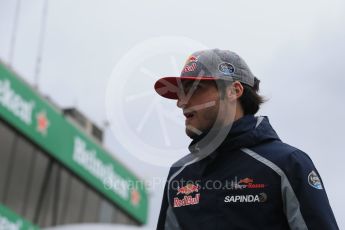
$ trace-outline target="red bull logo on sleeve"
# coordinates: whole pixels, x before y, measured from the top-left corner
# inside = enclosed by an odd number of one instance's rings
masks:
[[[201,186],[190,183],[185,186],[181,187],[178,188],[176,196],[179,195],[184,195],[182,199],[178,198],[179,197],[174,197],[174,207],[179,207],[191,205],[195,205],[199,203],[200,197],[200,193],[198,193],[200,189],[200,187]],[[195,193],[194,197],[190,194]]]

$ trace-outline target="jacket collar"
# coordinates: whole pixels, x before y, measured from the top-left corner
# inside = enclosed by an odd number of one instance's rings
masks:
[[[278,136],[270,124],[268,118],[262,116],[256,117],[252,115],[246,115],[241,118],[237,120],[228,127],[224,127],[215,133],[224,132],[224,130],[229,130],[225,137],[221,142],[217,143],[213,143],[213,141],[204,141],[206,134],[205,134],[194,140],[193,140],[189,146],[190,153],[196,153],[201,152],[205,149],[211,145],[215,145],[212,152],[218,152],[229,151],[246,147],[250,147],[270,140],[280,140]],[[212,154],[202,153],[207,155]]]

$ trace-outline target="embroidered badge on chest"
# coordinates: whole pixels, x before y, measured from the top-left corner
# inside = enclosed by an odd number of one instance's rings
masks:
[[[198,204],[200,199],[200,192],[199,194],[200,186],[198,185],[196,185],[192,183],[190,183],[185,186],[181,187],[178,188],[176,196],[174,198],[174,207],[181,207],[185,206],[194,205]],[[182,196],[183,194],[183,198]]]

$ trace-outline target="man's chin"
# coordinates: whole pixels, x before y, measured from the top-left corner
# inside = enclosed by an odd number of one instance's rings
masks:
[[[198,138],[199,136],[199,135],[193,132],[186,129],[186,135],[193,140]]]
[[[221,130],[222,125],[218,124],[214,124],[213,127],[208,128],[204,129],[200,129],[193,127],[195,126],[187,125],[187,126],[185,130],[186,135],[192,139],[193,140],[200,139],[198,138],[204,137],[210,132],[212,132],[212,135],[216,135],[219,131],[220,128]]]
[[[192,126],[187,126],[185,130],[187,136],[192,139],[194,140],[197,139],[205,133],[205,132],[198,129]]]

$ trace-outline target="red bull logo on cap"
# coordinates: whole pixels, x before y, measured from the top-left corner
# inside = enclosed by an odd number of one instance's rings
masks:
[[[187,64],[184,68],[182,72],[184,73],[189,72],[195,71],[197,69],[197,65],[194,63],[190,64]]]
[[[182,73],[185,73],[195,71],[197,69],[197,65],[196,62],[198,62],[198,56],[194,56],[193,55],[189,56],[182,71]]]
[[[198,60],[198,56],[197,56],[192,55],[188,57],[186,63],[184,64],[187,64],[193,62],[197,62]]]

